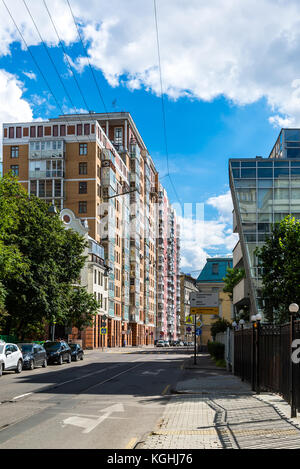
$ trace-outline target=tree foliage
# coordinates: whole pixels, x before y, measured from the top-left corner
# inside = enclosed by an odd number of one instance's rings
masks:
[[[244,269],[234,268],[232,268],[228,267],[227,270],[226,275],[223,279],[225,285],[222,291],[229,294],[231,301],[233,297],[233,290],[236,285],[245,277],[245,273]]]
[[[230,322],[225,319],[221,318],[219,318],[212,324],[210,329],[211,333],[211,335],[215,340],[217,333],[224,332],[226,331],[228,327],[232,327]]]
[[[55,318],[57,324],[67,324],[75,317],[75,307],[82,313],[84,305],[89,306],[84,315],[83,325],[90,320],[95,312],[92,295],[87,293],[79,298],[73,291],[73,286],[78,283],[81,270],[85,262],[84,250],[85,246],[85,239],[73,231],[65,229],[58,215],[49,214],[49,206],[43,201],[33,196],[29,198],[26,192],[12,175],[6,175],[0,181],[0,242],[2,242],[2,251],[0,243],[0,257],[2,261],[0,267],[0,280],[3,286],[5,317],[2,323],[2,329],[6,333],[14,333],[22,338],[31,331],[41,331],[45,324],[49,323]],[[85,302],[81,305],[80,298]]]
[[[264,314],[267,320],[271,322],[282,323],[289,320],[289,305],[295,302],[299,304],[300,298],[300,221],[291,216],[286,216],[280,223],[276,223],[273,227],[271,235],[266,240],[264,246],[255,250],[258,257],[262,268],[262,274],[261,272],[263,286],[262,291],[262,296],[264,299]]]

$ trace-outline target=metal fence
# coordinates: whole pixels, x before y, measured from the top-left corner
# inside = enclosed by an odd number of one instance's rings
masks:
[[[296,410],[300,411],[300,364],[293,362],[291,358],[293,350],[292,343],[295,339],[299,339],[299,347],[300,343],[300,320],[292,320],[288,323],[283,325],[264,324],[254,323],[250,328],[243,328],[234,332],[234,374],[238,376],[242,379],[251,383],[252,389],[258,393],[262,391],[269,391],[280,394],[285,400],[291,404],[292,410],[292,416],[295,416]]]

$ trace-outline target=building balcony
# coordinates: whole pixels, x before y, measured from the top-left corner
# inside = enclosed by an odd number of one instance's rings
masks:
[[[233,303],[234,305],[241,302],[242,301],[249,298],[249,288],[248,290],[246,279],[244,278],[234,287],[233,292]]]
[[[236,245],[233,250],[233,267],[235,267],[239,264],[243,257],[241,246],[240,240]]]

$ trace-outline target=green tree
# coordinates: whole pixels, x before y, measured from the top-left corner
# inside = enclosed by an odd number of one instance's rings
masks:
[[[58,215],[50,215],[48,205],[43,201],[33,196],[29,198],[27,193],[12,176],[6,176],[0,180],[1,207],[9,213],[13,213],[13,221],[9,219],[1,225],[4,250],[7,256],[6,266],[10,268],[4,271],[2,281],[5,292],[5,305],[6,315],[4,319],[4,325],[5,333],[13,333],[23,338],[35,331],[41,331],[45,324],[51,322],[54,316],[57,324],[65,324],[70,322],[74,316],[73,300],[79,306],[78,296],[73,294],[73,285],[78,283],[81,270],[85,262],[85,258],[83,254],[85,247],[85,239],[70,229],[66,231]],[[90,318],[91,308],[85,312],[85,321]],[[16,260],[12,260],[12,256],[6,253],[16,253]],[[81,298],[87,303],[87,299],[82,294]],[[21,263],[22,269],[15,269]]]
[[[256,255],[258,256],[261,267],[261,274],[263,286],[262,291],[262,296],[264,300],[264,315],[269,322],[282,323],[288,321],[289,317],[289,305],[294,302],[299,303],[300,299],[300,221],[291,216],[287,216],[280,222],[275,224],[270,235],[266,240],[264,245],[260,248],[256,248]]]
[[[227,270],[226,275],[223,279],[225,285],[222,291],[229,294],[231,301],[233,297],[233,290],[236,285],[245,277],[245,273],[244,269],[234,268],[232,268],[228,267]]]
[[[231,328],[232,326],[230,322],[225,319],[221,318],[219,318],[212,324],[210,329],[213,339],[215,339],[217,333],[224,332],[226,331],[228,327]]]

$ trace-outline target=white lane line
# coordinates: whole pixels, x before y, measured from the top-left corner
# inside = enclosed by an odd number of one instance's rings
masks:
[[[31,392],[29,393],[23,394],[13,398],[12,400],[16,400],[21,398],[24,397],[28,396],[34,393]]]

